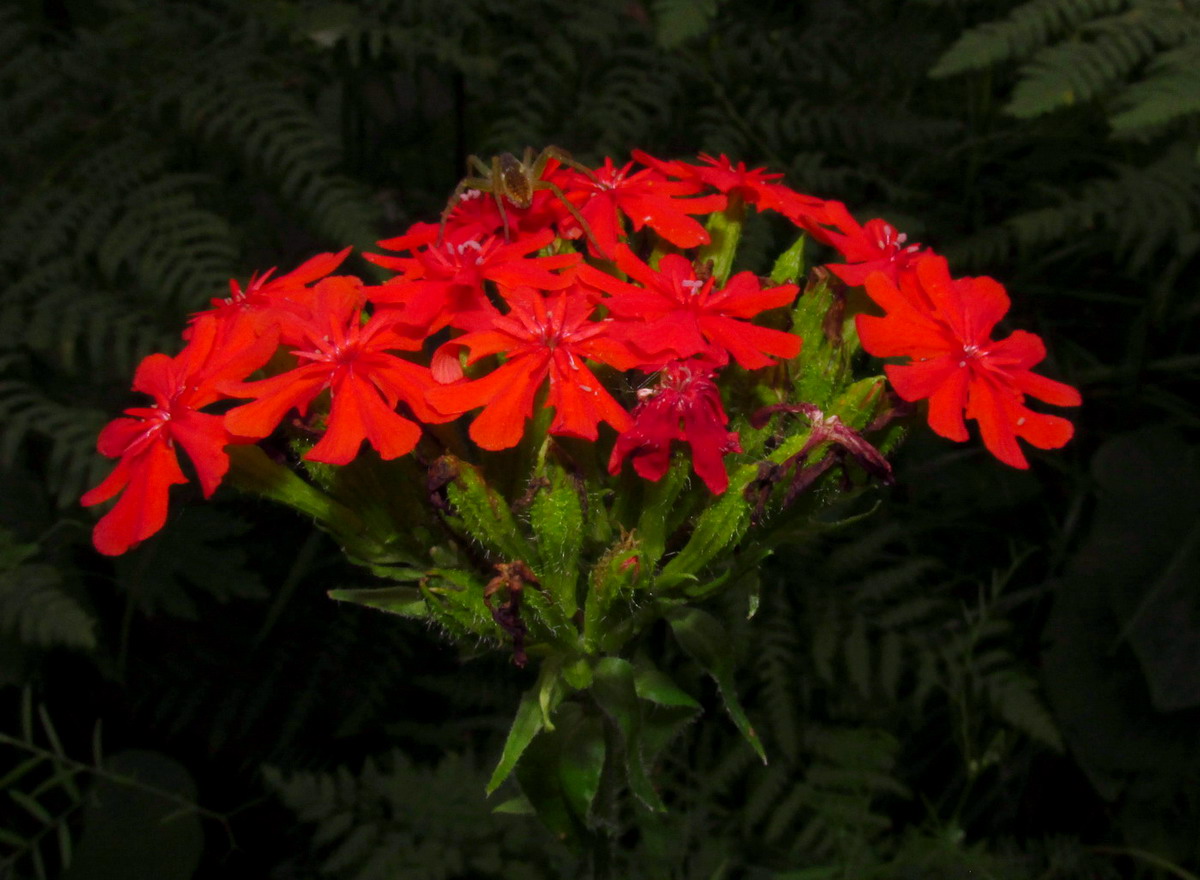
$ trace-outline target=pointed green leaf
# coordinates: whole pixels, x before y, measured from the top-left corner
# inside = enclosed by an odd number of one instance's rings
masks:
[[[6,790],[14,783],[40,764],[47,759],[42,756],[36,756],[27,759],[0,778],[0,791]]]
[[[334,589],[326,592],[331,599],[357,604],[410,618],[425,619],[429,617],[430,613],[420,589],[416,587],[396,586],[392,587],[360,589],[354,588]]]
[[[624,747],[627,778],[631,791],[649,810],[661,812],[666,809],[650,781],[643,762],[641,733],[642,723],[642,709],[636,690],[634,669],[628,661],[615,657],[604,657],[597,662],[592,693],[597,703],[613,722],[620,736]]]
[[[24,851],[29,844],[29,842],[19,835],[0,826],[0,844],[4,844],[20,851]]]
[[[640,660],[635,663],[635,687],[638,698],[663,706],[688,708],[699,711],[702,707],[693,697],[684,691],[666,675],[645,660]]]
[[[492,812],[498,814],[523,815],[535,815],[535,810],[528,798],[521,794],[502,803],[493,808]]]
[[[790,283],[798,283],[805,271],[804,253],[807,239],[806,235],[801,235],[794,244],[781,254],[775,263],[770,274],[771,284],[778,285]]]
[[[512,727],[504,745],[501,757],[486,787],[486,793],[490,795],[507,779],[520,758],[535,736],[542,730],[544,721],[542,708],[539,704],[539,688],[535,687],[524,694],[518,707]]]
[[[569,723],[560,723],[561,751],[559,770],[559,778],[566,801],[576,815],[587,824],[591,809],[600,785],[606,753],[606,746],[603,723],[600,717],[586,715],[581,712]]]
[[[761,741],[748,720],[737,696],[734,679],[734,667],[730,641],[724,629],[715,618],[701,610],[685,606],[679,606],[669,610],[666,617],[679,644],[714,680],[722,697],[729,715],[748,742],[765,764],[767,760]]]
[[[667,538],[679,515],[681,507],[688,507],[678,503],[680,493],[689,483],[691,476],[691,462],[684,456],[675,456],[667,473],[658,481],[644,486],[644,496],[635,531],[641,548],[639,560],[649,573],[657,565],[664,552]]]
[[[8,793],[13,800],[41,822],[46,825],[52,824],[54,820],[46,809],[38,802],[20,790],[15,789],[11,789]]]

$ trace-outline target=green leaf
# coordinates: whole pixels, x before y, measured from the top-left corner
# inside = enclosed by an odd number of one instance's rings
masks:
[[[604,657],[597,662],[592,693],[597,703],[614,723],[620,735],[624,747],[627,778],[631,791],[649,809],[656,812],[664,812],[666,808],[651,784],[643,762],[641,734],[643,715],[636,689],[634,668],[628,661],[615,657]]]
[[[357,604],[414,619],[428,619],[430,613],[420,589],[416,587],[402,586],[380,588],[345,588],[328,590],[327,594],[331,599]]]
[[[635,531],[640,547],[639,562],[648,573],[657,565],[663,554],[670,529],[681,507],[678,500],[681,492],[690,482],[691,463],[685,456],[675,456],[667,473],[659,480],[644,486],[644,496]]]
[[[581,712],[570,724],[560,722],[561,755],[558,775],[566,801],[576,815],[587,824],[591,809],[600,785],[606,753],[606,746],[603,723],[600,717],[587,715]]]
[[[744,737],[765,764],[767,760],[761,741],[745,714],[736,693],[733,658],[730,640],[727,633],[715,618],[701,610],[685,606],[678,606],[667,611],[666,618],[679,644],[714,680],[720,692],[728,713]]]
[[[804,255],[807,239],[806,235],[801,235],[796,242],[781,254],[776,261],[770,274],[771,281],[775,286],[790,283],[798,283],[805,270],[805,262]]]
[[[492,812],[498,814],[523,815],[535,815],[535,810],[529,799],[522,794],[503,802],[495,807]]]
[[[689,708],[699,711],[702,707],[693,697],[684,691],[671,679],[644,659],[640,659],[634,664],[635,686],[637,696],[642,699],[663,706]]]
[[[13,789],[8,792],[13,801],[19,805],[45,825],[50,825],[54,821],[50,814],[42,805],[20,790]]]
[[[542,729],[544,725],[543,710],[539,703],[539,688],[535,687],[524,694],[519,705],[509,734],[504,745],[501,757],[486,787],[486,792],[489,796],[506,780],[533,739]]]

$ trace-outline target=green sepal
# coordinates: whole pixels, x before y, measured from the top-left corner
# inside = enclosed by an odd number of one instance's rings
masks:
[[[730,194],[724,211],[711,214],[706,224],[706,229],[710,237],[710,243],[700,248],[696,258],[696,264],[701,265],[710,259],[713,264],[713,274],[718,286],[723,285],[730,276],[740,239],[746,212],[745,202],[737,195]]]
[[[664,553],[667,539],[688,509],[690,505],[678,503],[680,493],[688,484],[691,472],[691,462],[686,456],[675,455],[667,472],[656,482],[647,484],[644,489],[644,495],[635,533],[639,541],[641,549],[640,561],[647,576],[652,572]]]
[[[730,639],[724,629],[714,617],[699,609],[686,606],[677,606],[667,611],[666,618],[676,639],[685,652],[703,668],[715,682],[724,702],[727,712],[746,740],[765,764],[767,759],[762,743],[747,717],[737,696],[734,678],[734,665]]]
[[[641,575],[640,544],[635,535],[625,535],[603,553],[593,566],[588,579],[588,589],[585,601],[583,634],[585,650],[591,653],[619,647],[619,645],[608,646],[603,636],[615,634],[608,618],[609,610],[619,596],[632,592]]]
[[[529,508],[530,523],[537,545],[539,563],[535,569],[543,585],[551,594],[566,618],[572,618],[578,607],[577,591],[579,575],[579,563],[583,545],[584,529],[583,508],[577,487],[560,466],[550,464],[544,475],[550,484],[537,492]]]
[[[803,289],[793,313],[793,332],[802,338],[801,352],[792,363],[794,400],[811,403],[824,410],[838,393],[849,376],[851,359],[859,349],[853,320],[847,321],[843,316],[844,302],[825,278]]]
[[[491,551],[509,562],[518,560],[529,562],[536,559],[535,551],[526,538],[504,497],[490,487],[477,466],[451,458],[450,465],[457,473],[447,487],[449,498],[469,535]]]
[[[887,380],[882,376],[872,376],[860,380],[847,387],[830,406],[829,414],[837,415],[844,425],[855,430],[863,430],[874,417],[884,396]]]
[[[547,727],[547,722],[562,696],[562,687],[556,687],[557,673],[549,664],[544,664],[538,683],[522,696],[511,728],[503,748],[501,757],[486,788],[486,793],[490,795],[506,780],[525,751],[538,733]]]
[[[597,704],[613,722],[620,736],[623,746],[627,778],[631,792],[651,811],[664,812],[666,808],[651,784],[643,762],[642,739],[643,709],[637,693],[634,667],[628,661],[615,657],[604,657],[597,661],[593,686],[591,692]]]
[[[420,593],[424,597],[429,614],[438,622],[451,631],[463,635],[471,635],[502,639],[502,632],[483,602],[484,585],[470,573],[459,569],[434,569],[429,571],[419,584]]]
[[[675,587],[682,583],[697,580],[701,568],[738,540],[748,528],[750,517],[750,504],[744,497],[743,490],[757,472],[757,464],[748,464],[737,468],[725,493],[715,500],[698,517],[688,542],[664,567],[655,582],[660,589]]]
[[[357,604],[414,619],[427,619],[431,616],[429,609],[419,588],[408,586],[394,586],[390,587],[361,589],[356,588],[333,589],[326,592],[331,599]]]
[[[801,235],[796,242],[781,254],[776,261],[769,276],[772,284],[776,286],[791,283],[798,283],[804,273],[805,267],[805,249],[807,241],[807,236]]]

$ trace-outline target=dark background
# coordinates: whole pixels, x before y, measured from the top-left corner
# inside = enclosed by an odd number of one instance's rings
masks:
[[[116,561],[95,555],[78,497],[111,467],[93,451],[97,429],[136,398],[127,390],[135,363],[152,350],[176,351],[183,317],[252,272],[353,243],[358,249],[439,213],[467,157],[556,143],[589,163],[639,147],[666,158],[708,151],[785,172],[793,188],[846,202],[861,221],[880,215],[949,257],[956,274],[993,274],[1013,295],[1011,325],[1042,333],[1053,354],[1040,370],[1083,390],[1075,441],[1017,473],[971,445],[914,435],[897,460],[898,482],[878,515],[811,545],[788,548],[766,572],[760,614],[716,607],[736,632],[745,702],[773,760],[762,768],[706,690],[707,715],[683,735],[655,776],[671,813],[620,828],[617,876],[657,878],[1193,878],[1200,869],[1200,473],[1197,458],[1197,253],[1200,243],[1200,3],[1122,0],[754,2],[707,0],[269,2],[6,2],[0,15],[0,877],[536,878],[571,875],[577,857],[526,818],[493,814],[482,792],[526,678],[499,652],[457,650],[423,627],[326,599],[327,588],[368,584],[307,521],[227,491],[200,505],[193,485],[176,494],[166,532]],[[750,230],[745,259],[765,262],[769,239]],[[687,664],[650,639],[669,668]]]

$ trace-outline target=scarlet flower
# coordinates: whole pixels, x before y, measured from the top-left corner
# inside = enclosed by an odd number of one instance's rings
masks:
[[[535,396],[545,381],[550,381],[547,402],[556,412],[549,433],[596,440],[601,420],[621,432],[631,424],[630,418],[583,361],[587,357],[625,370],[637,363],[637,356],[610,337],[613,322],[588,320],[595,306],[578,288],[544,298],[540,292],[523,286],[504,293],[511,310],[506,314],[474,315],[475,329],[451,341],[450,347],[470,349],[468,365],[492,354],[505,353],[506,362],[485,377],[434,388],[426,396],[435,409],[449,416],[484,407],[469,429],[470,436],[482,449],[495,450],[510,448],[520,441],[526,420],[532,415]]]
[[[226,413],[225,426],[232,432],[255,439],[269,435],[293,407],[303,416],[314,398],[327,388],[331,391],[331,403],[323,437],[304,457],[331,464],[345,464],[353,460],[365,438],[386,460],[411,452],[422,434],[418,424],[394,411],[402,400],[423,423],[446,421],[425,404],[423,393],[433,382],[429,370],[387,352],[420,349],[423,339],[399,326],[396,314],[377,314],[364,323],[361,314],[361,296],[357,279],[331,276],[317,286],[311,317],[293,327],[300,340],[292,353],[303,362],[295,368],[267,379],[245,383],[227,383],[224,389],[230,396],[257,398]]]
[[[552,244],[554,233],[548,229],[510,244],[495,235],[481,239],[447,240],[416,251],[413,257],[394,257],[366,253],[366,259],[379,265],[402,270],[405,275],[376,289],[371,301],[384,306],[404,305],[404,323],[425,327],[432,333],[454,322],[458,315],[487,307],[483,284],[489,280],[504,288],[531,286],[543,290],[558,290],[568,286],[572,279],[570,274],[558,274],[557,270],[573,267],[583,258],[575,253],[528,258],[528,254]],[[412,235],[379,243],[382,247],[407,246],[414,240]],[[430,235],[428,230],[422,230],[418,241]]]
[[[309,284],[327,276],[343,262],[352,249],[348,247],[339,252],[318,254],[286,274],[272,277],[276,269],[271,269],[259,276],[254,276],[244,288],[235,280],[230,280],[230,297],[211,299],[211,309],[197,314],[212,314],[219,318],[227,328],[234,330],[234,326],[246,320],[261,333],[272,321],[276,310],[294,311],[293,304],[299,298],[306,298],[311,292]]]
[[[588,225],[607,258],[613,257],[621,228],[618,211],[628,217],[635,232],[647,225],[677,248],[690,248],[709,243],[710,238],[703,226],[689,215],[710,213],[725,208],[726,199],[718,194],[686,199],[700,188],[692,183],[664,180],[661,174],[651,169],[630,173],[634,163],[630,162],[618,169],[609,157],[595,172],[595,180],[573,171],[563,189]],[[567,237],[576,237],[583,232],[568,214],[561,224]]]
[[[617,246],[617,267],[642,287],[625,282],[585,264],[578,269],[578,278],[588,284],[613,295],[603,303],[621,323],[625,338],[646,355],[647,362],[689,358],[716,349],[729,354],[744,368],[755,369],[771,365],[775,357],[788,359],[798,355],[802,341],[794,334],[750,324],[747,320],[765,310],[791,304],[799,288],[794,284],[762,289],[756,276],[748,271],[737,273],[721,288],[717,289],[714,277],[699,278],[692,263],[678,254],[664,255],[656,272],[636,257],[625,245]]]
[[[158,353],[145,357],[134,374],[133,390],[152,396],[155,406],[128,408],[124,416],[111,421],[100,433],[96,447],[104,456],[120,459],[108,477],[81,497],[83,506],[92,506],[122,493],[115,506],[100,519],[93,531],[93,543],[102,554],[118,555],[157,532],[165,524],[170,486],[189,482],[179,465],[176,446],[184,450],[193,464],[205,497],[211,496],[230,467],[225,445],[241,441],[224,427],[221,416],[203,413],[198,410],[224,397],[217,387],[224,381],[241,378],[263,365],[277,345],[272,334],[255,335],[247,325],[232,335],[213,315],[201,315],[193,322],[190,343],[174,358]]]
[[[881,271],[866,278],[866,292],[887,314],[883,317],[859,315],[856,320],[863,349],[878,357],[908,356],[910,363],[884,367],[896,394],[906,401],[929,400],[928,424],[941,436],[961,442],[969,437],[963,417],[977,420],[985,445],[996,457],[1015,468],[1029,467],[1016,439],[1020,437],[1042,450],[1061,447],[1073,436],[1073,426],[1065,418],[1033,412],[1023,405],[1025,394],[1054,405],[1073,406],[1081,404],[1079,392],[1071,386],[1035,374],[1029,369],[1044,359],[1047,352],[1039,336],[1020,330],[997,342],[990,333],[1009,308],[1009,299],[1002,286],[989,277],[952,279],[945,259],[930,254],[917,259],[914,271],[900,275],[899,286]]]
[[[826,267],[849,286],[860,287],[872,272],[881,271],[895,284],[902,273],[911,267],[921,255],[932,253],[917,243],[906,244],[907,237],[882,219],[872,219],[861,227],[843,207],[834,219],[839,229],[826,231],[822,240],[836,248],[846,260],[846,264],[832,263]]]
[[[719,364],[707,359],[669,362],[660,373],[657,385],[640,393],[641,401],[633,411],[633,426],[619,436],[611,454],[608,467],[610,474],[618,475],[626,458],[632,458],[634,469],[644,479],[657,482],[669,470],[672,441],[686,441],[691,448],[693,469],[712,493],[721,495],[728,487],[728,477],[723,460],[724,454],[742,452],[737,433],[726,430],[729,419],[725,412],[714,380]]]
[[[781,172],[768,172],[765,168],[748,169],[743,161],[735,166],[725,154],[716,157],[703,153],[698,156],[704,165],[693,165],[679,161],[665,161],[657,159],[639,150],[634,150],[632,154],[638,161],[670,176],[693,180],[712,187],[722,193],[734,196],[749,204],[765,202],[770,206],[774,198],[773,188],[777,180],[784,176]]]

